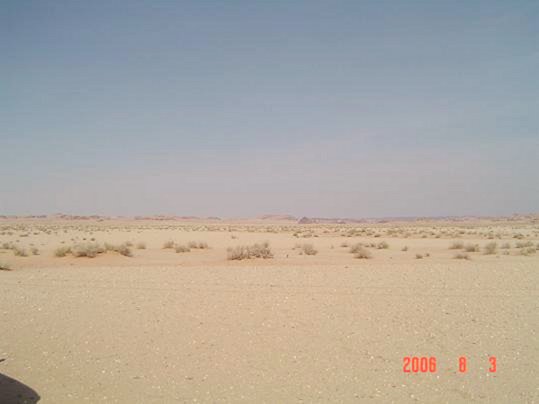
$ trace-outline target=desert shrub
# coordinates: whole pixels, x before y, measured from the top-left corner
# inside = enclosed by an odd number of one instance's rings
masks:
[[[388,249],[389,247],[388,243],[384,241],[382,241],[380,242],[376,245],[377,250],[378,249]]]
[[[365,246],[361,243],[358,243],[351,245],[349,251],[350,253],[355,254],[360,251],[360,250],[365,248]]]
[[[361,259],[368,259],[372,258],[372,255],[370,251],[365,248],[361,246],[359,248],[355,249],[354,250],[354,258]]]
[[[130,247],[128,241],[127,243],[119,244],[118,245],[109,243],[105,243],[102,252],[106,252],[111,251],[117,252],[119,254],[124,255],[127,257],[131,257],[134,255],[133,254]]]
[[[470,258],[468,254],[464,253],[458,253],[453,257],[456,259],[462,259],[469,260]]]
[[[139,242],[136,244],[136,248],[139,249],[146,249],[146,243],[144,242]]]
[[[194,249],[208,249],[209,247],[207,243],[199,241],[199,242],[194,241],[190,241],[187,243],[187,247]]]
[[[190,248],[188,246],[184,245],[176,245],[175,249],[176,253],[182,253],[189,252],[190,250]]]
[[[9,271],[13,268],[7,264],[5,263],[1,263],[0,261],[0,271]]]
[[[58,248],[54,251],[54,255],[57,257],[65,257],[66,255],[71,253],[71,248],[66,246],[63,246]]]
[[[342,242],[340,245],[340,247],[341,247],[345,248],[349,246],[350,245],[346,242]]]
[[[100,254],[106,252],[105,248],[96,243],[85,243],[83,244],[77,244],[71,247],[71,254],[75,257],[84,257],[93,258]]]
[[[463,242],[459,241],[455,241],[457,242],[453,242],[449,248],[450,249],[463,249],[464,247],[464,246]]]
[[[12,244],[8,243],[9,242],[5,242],[3,243],[1,248],[4,249],[9,250],[13,248]]]
[[[265,242],[261,244],[254,244],[250,246],[239,246],[227,249],[229,260],[239,260],[257,258],[262,258],[266,259],[274,257],[273,254],[269,246],[269,242]]]
[[[506,242],[507,243],[503,243],[500,247],[502,249],[510,249],[511,247],[510,243]]]
[[[39,255],[39,251],[38,248],[34,247],[33,246],[30,250],[33,256],[34,255]]]
[[[311,255],[315,255],[319,252],[314,248],[315,247],[311,244],[305,243],[307,244],[302,244],[300,247],[300,254]]]
[[[12,249],[15,256],[26,257],[28,256],[28,251],[27,253],[26,249],[18,247],[19,246],[14,246]]]
[[[465,252],[478,252],[479,250],[479,245],[475,244],[467,244],[464,248]]]
[[[408,251],[408,246],[404,246],[401,251],[405,252]]]
[[[110,246],[105,250],[109,251],[113,251],[118,253],[124,256],[131,257],[132,257],[132,252],[128,244],[129,243],[122,243],[124,244]]]
[[[535,247],[525,247],[520,250],[520,254],[524,256],[529,256],[533,254],[535,254],[536,250]]]
[[[416,259],[422,259],[423,257],[423,255],[419,253],[418,252],[415,256]]]
[[[484,254],[489,255],[495,254],[497,251],[497,243],[495,242],[491,242],[487,244],[486,244],[483,249],[484,249]]]
[[[515,246],[520,249],[521,248],[533,247],[533,242],[529,241],[518,241],[520,242],[516,242]]]
[[[170,240],[166,241],[163,245],[163,249],[170,249],[174,248],[175,244],[174,241]]]

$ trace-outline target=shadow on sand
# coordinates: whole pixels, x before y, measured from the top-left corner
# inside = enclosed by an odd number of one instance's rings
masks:
[[[36,391],[22,383],[18,381],[0,373],[0,404],[30,404],[39,402],[40,397]]]

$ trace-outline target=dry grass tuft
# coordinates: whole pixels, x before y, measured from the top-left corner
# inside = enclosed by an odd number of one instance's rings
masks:
[[[113,251],[118,253],[124,256],[131,257],[133,256],[132,252],[128,243],[122,243],[124,244],[110,246],[105,250],[108,251]]]
[[[176,245],[175,249],[176,253],[181,253],[190,252],[190,248],[188,246],[182,245]]]
[[[297,246],[295,247],[300,249],[300,254],[311,255],[315,255],[319,252],[314,248],[315,247],[311,244],[306,243],[306,244],[297,245]]]
[[[28,256],[28,252],[23,248],[22,248],[15,246],[11,248],[15,256],[23,257],[27,257]]]
[[[273,254],[269,246],[269,242],[265,242],[261,244],[254,244],[250,246],[240,246],[228,248],[228,260],[239,260],[257,258],[261,258],[266,259],[273,258]]]
[[[57,257],[64,257],[69,254],[71,253],[71,248],[66,246],[63,246],[58,248],[54,251],[54,255]]]
[[[187,244],[188,247],[194,249],[208,249],[209,247],[207,243],[199,241],[200,242],[193,241],[189,241]]]
[[[11,266],[7,265],[9,264],[4,263],[0,263],[0,271],[10,271],[12,270]]]
[[[530,247],[526,247],[521,249],[520,251],[520,255],[527,256],[529,256],[535,254],[536,250],[536,248],[532,246]]]
[[[350,253],[355,254],[361,250],[365,249],[365,246],[361,243],[357,243],[352,245],[351,244],[349,251]]]
[[[99,254],[103,253],[107,250],[105,248],[96,243],[75,244],[72,248],[71,246],[71,254],[75,257],[82,257],[95,258]]]
[[[175,244],[174,241],[170,240],[166,241],[163,245],[163,249],[170,249],[174,248]]]
[[[359,247],[354,249],[354,258],[361,259],[368,259],[372,258],[372,256],[371,252],[364,247],[362,246]]]
[[[475,244],[467,244],[464,248],[465,252],[478,252],[479,250],[479,245]]]
[[[485,255],[491,255],[496,254],[497,250],[497,243],[495,242],[491,242],[487,244],[486,244],[483,249]]]
[[[97,243],[89,242],[87,243],[82,243],[76,244],[70,247],[65,246],[57,248],[53,254],[57,257],[64,257],[70,254],[74,257],[83,257],[94,258],[98,255],[110,251],[116,252],[124,256],[131,257],[133,256],[130,248],[127,243],[124,243],[119,245],[115,245],[108,243],[101,245]]]
[[[519,248],[524,248],[533,247],[533,242],[529,241],[519,241],[521,242],[516,242],[515,247],[521,249]]]

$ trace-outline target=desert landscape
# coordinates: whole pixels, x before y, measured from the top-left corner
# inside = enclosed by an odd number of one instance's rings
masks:
[[[333,1],[7,0],[0,2],[0,276],[0,404],[325,403],[539,403],[539,79],[539,4],[538,0],[414,1]]]
[[[31,388],[18,390],[0,378],[5,402],[70,402],[368,402],[535,402],[539,399],[538,342],[539,219],[536,215],[502,218],[427,219],[354,222],[271,216],[250,220],[70,217],[8,218],[0,219],[0,298],[4,328],[0,342],[0,373]],[[435,372],[404,372],[403,359],[411,357],[436,357]],[[466,357],[466,372],[459,371],[459,357]],[[497,359],[497,371],[489,371],[491,356]]]

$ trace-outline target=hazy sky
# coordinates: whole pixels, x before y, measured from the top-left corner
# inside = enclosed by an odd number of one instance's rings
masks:
[[[0,2],[0,214],[70,213],[75,214],[157,214],[249,216],[265,213],[345,217],[430,215],[505,214],[539,211],[539,1],[202,1],[12,1]]]

